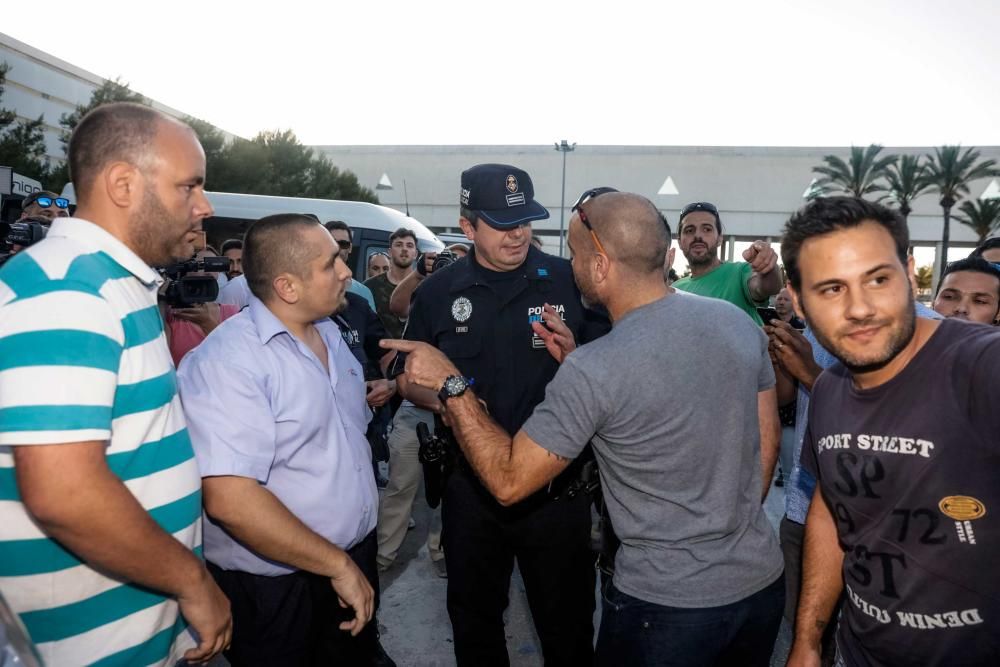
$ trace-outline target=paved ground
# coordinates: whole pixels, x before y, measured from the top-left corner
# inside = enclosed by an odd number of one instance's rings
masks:
[[[446,580],[439,578],[428,556],[426,539],[430,518],[430,512],[420,492],[413,514],[418,526],[408,533],[394,568],[382,574],[382,605],[379,618],[383,646],[400,667],[427,667],[450,666],[455,664],[450,624],[446,609]],[[521,578],[515,568],[510,595],[510,605],[506,614],[507,644],[512,666],[531,667],[543,665],[538,642],[532,625]],[[783,513],[784,493],[773,486],[764,506],[775,530]],[[778,639],[773,664],[782,666],[789,647],[790,630],[783,627]],[[599,607],[595,617],[595,629],[599,623]]]

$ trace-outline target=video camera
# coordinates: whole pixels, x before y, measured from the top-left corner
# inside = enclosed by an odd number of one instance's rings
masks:
[[[219,292],[219,286],[215,277],[202,275],[194,276],[186,274],[198,272],[218,273],[228,271],[230,264],[229,257],[206,257],[202,259],[193,259],[177,263],[160,270],[170,281],[162,297],[170,307],[184,308],[215,301]]]
[[[9,224],[9,231],[4,240],[10,246],[17,245],[23,249],[44,239],[48,231],[49,220],[45,218],[32,217],[23,219]],[[0,266],[14,255],[7,254],[0,257]]]

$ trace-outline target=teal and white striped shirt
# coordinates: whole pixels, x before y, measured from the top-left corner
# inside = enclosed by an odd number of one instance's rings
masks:
[[[47,665],[139,665],[172,664],[194,643],[174,599],[99,573],[38,529],[21,502],[14,471],[12,447],[88,441],[107,441],[106,462],[156,522],[187,547],[201,554],[200,479],[176,389],[175,374],[156,300],[160,277],[127,247],[102,228],[81,219],[63,218],[55,220],[46,239],[14,256],[0,271],[0,590],[21,619]]]

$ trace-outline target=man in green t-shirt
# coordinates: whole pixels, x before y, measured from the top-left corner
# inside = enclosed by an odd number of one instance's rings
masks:
[[[712,203],[696,202],[687,205],[681,212],[679,226],[679,245],[689,265],[692,274],[673,283],[674,288],[699,295],[726,300],[745,311],[757,324],[764,324],[756,311],[756,306],[766,306],[770,297],[778,293],[782,286],[781,272],[777,268],[777,255],[767,242],[758,240],[742,253],[746,263],[721,262],[718,255],[718,248],[722,240],[721,222],[718,210]]]

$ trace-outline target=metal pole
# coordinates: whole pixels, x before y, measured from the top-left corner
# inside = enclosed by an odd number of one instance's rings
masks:
[[[567,151],[559,147],[562,154],[562,188],[560,210],[560,228],[559,251],[559,256],[564,257],[564,240],[565,236],[564,232],[565,228],[564,220],[565,214],[565,194],[566,172],[566,161]],[[567,142],[563,141],[564,146]]]
[[[563,153],[562,178],[562,190],[560,206],[560,228],[559,251],[560,258],[564,253],[565,231],[565,195],[566,173],[566,154],[575,149],[577,143],[570,143],[565,139],[558,143],[554,143],[555,149]]]
[[[406,214],[409,218],[410,214],[408,204],[408,197],[405,178],[403,179],[404,191],[404,199]]]

